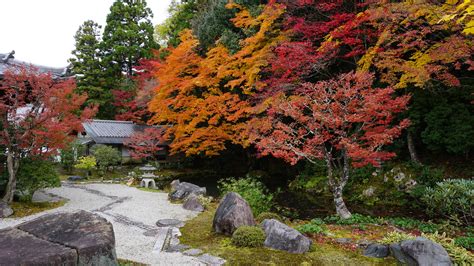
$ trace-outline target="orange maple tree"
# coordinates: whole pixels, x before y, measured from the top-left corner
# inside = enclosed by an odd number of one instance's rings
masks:
[[[159,83],[154,97],[149,105],[149,110],[154,113],[149,123],[170,125],[166,133],[166,137],[174,139],[169,149],[172,153],[183,152],[187,155],[197,154],[214,155],[225,149],[225,145],[231,143],[246,146],[250,144],[244,134],[247,122],[252,113],[249,97],[259,89],[260,72],[267,66],[267,58],[271,53],[271,49],[283,38],[279,33],[277,21],[284,11],[284,6],[276,4],[267,4],[259,16],[254,17],[246,10],[237,4],[229,4],[227,8],[237,8],[241,10],[233,20],[236,26],[246,29],[256,29],[256,33],[241,42],[242,49],[232,55],[224,45],[218,44],[207,53],[206,57],[202,58],[195,52],[199,42],[193,36],[191,31],[187,30],[182,33],[180,45],[170,51],[170,54],[154,74]]]

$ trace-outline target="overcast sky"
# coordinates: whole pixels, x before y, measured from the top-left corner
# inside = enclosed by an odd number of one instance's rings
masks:
[[[32,63],[55,67],[62,67],[67,65],[67,60],[71,57],[71,52],[74,48],[74,34],[82,23],[90,18],[104,27],[107,14],[114,0],[0,0],[0,53],[5,53],[15,50],[15,58]],[[154,26],[167,18],[167,8],[172,0],[146,0],[154,15],[153,20]]]

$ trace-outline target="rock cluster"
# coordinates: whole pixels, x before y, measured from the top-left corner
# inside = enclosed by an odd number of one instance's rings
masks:
[[[398,243],[393,243],[389,245],[374,244],[369,245],[364,251],[364,255],[371,257],[382,258],[391,255],[397,259],[402,264],[426,266],[431,265],[447,266],[452,264],[451,260],[448,253],[441,245],[423,237],[419,237],[413,240],[405,240]]]
[[[192,194],[197,195],[195,196],[201,195],[205,195],[206,193],[206,188],[204,187],[200,187],[196,185],[186,182],[179,182],[179,180],[174,180],[171,184],[171,191],[168,196],[168,198],[172,201],[184,200]]]

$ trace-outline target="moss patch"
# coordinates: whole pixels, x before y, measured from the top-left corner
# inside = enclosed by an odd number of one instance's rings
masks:
[[[226,259],[229,265],[330,265],[396,265],[394,259],[373,259],[362,256],[359,252],[345,250],[327,243],[314,243],[311,251],[305,254],[291,254],[283,251],[279,251],[265,248],[239,248],[232,245],[230,237],[216,234],[212,232],[212,221],[215,210],[215,204],[206,211],[187,223],[181,230],[182,234],[180,238],[181,243],[197,248],[201,249],[205,252]]]
[[[13,209],[14,213],[11,217],[14,218],[19,218],[31,215],[52,209],[54,209],[62,206],[67,202],[65,201],[61,201],[57,202],[43,202],[39,203],[27,202],[14,202],[10,204],[11,208]]]

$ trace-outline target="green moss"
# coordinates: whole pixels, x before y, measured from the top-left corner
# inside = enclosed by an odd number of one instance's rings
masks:
[[[262,228],[261,228],[257,226],[241,226],[233,233],[232,238],[232,244],[233,244],[238,247],[262,247],[265,240],[265,233]]]
[[[261,247],[259,248],[241,248],[233,246],[229,237],[217,234],[212,231],[212,221],[216,206],[212,205],[209,209],[192,220],[188,221],[185,226],[181,229],[182,235],[180,238],[181,243],[183,244],[202,249],[204,252],[221,257],[227,260],[228,265],[329,265],[395,265],[394,259],[376,259],[366,258],[357,252],[347,251],[329,244],[322,244],[316,243],[310,252],[303,254],[291,254],[283,251],[279,251]]]
[[[10,205],[14,212],[14,213],[11,218],[19,218],[31,215],[42,212],[48,210],[57,208],[62,206],[67,202],[65,201],[60,201],[58,202],[43,202],[39,203],[27,202],[14,202]]]

